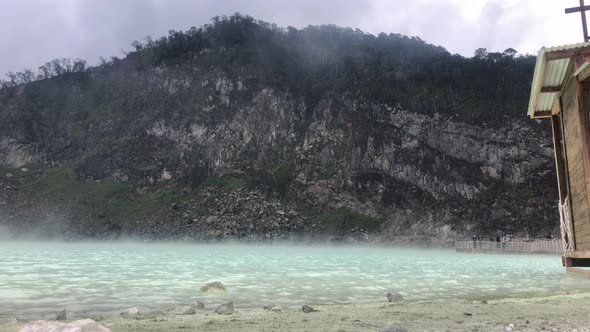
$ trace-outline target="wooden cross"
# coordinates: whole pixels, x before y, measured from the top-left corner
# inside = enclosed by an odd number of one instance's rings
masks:
[[[580,12],[582,21],[583,33],[584,37],[584,41],[587,42],[590,40],[590,36],[588,36],[588,33],[586,21],[586,16],[585,12],[586,10],[590,10],[590,6],[585,6],[584,4],[584,0],[579,0],[580,5],[579,7],[567,8],[565,9],[565,13],[567,14],[571,13]]]

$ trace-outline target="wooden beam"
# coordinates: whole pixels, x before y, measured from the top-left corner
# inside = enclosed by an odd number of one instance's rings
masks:
[[[567,258],[590,258],[590,250],[574,250],[574,251],[568,254],[567,253]]]
[[[562,59],[568,58],[572,58],[578,55],[581,55],[587,58],[590,56],[590,50],[587,48],[581,48],[583,49],[577,48],[579,49],[573,49],[559,50],[548,52],[544,54],[545,61],[559,60]]]
[[[570,186],[569,165],[567,151],[567,145],[564,140],[563,148],[563,152],[565,169],[564,176],[565,174],[565,188],[566,190],[569,210],[568,212],[570,217],[569,220],[569,225],[571,232],[573,238],[569,240],[571,244],[571,248],[575,250],[576,246],[577,246],[575,236],[575,225],[574,221],[572,198],[570,194]],[[559,121],[561,137],[565,140],[565,127],[564,122],[563,103],[562,96],[558,96],[559,107],[560,109]],[[567,89],[567,83],[566,86]]]
[[[584,1],[585,0],[579,0],[579,7],[577,8],[570,8],[566,9],[566,14],[569,13],[580,12],[581,16],[583,31],[583,37],[585,42],[589,41],[588,35],[585,10],[587,6],[585,6]]]
[[[583,81],[590,77],[590,62],[586,61],[576,70],[574,74],[576,77],[578,81]]]
[[[545,61],[559,60],[562,59],[566,58],[570,58],[576,54],[576,52],[580,52],[578,51],[573,49],[569,49],[567,50],[563,50],[548,52],[544,54]]]
[[[551,113],[553,117],[553,115],[557,115],[561,112],[560,105],[560,96],[556,94],[554,98],[553,107],[552,105]]]
[[[552,112],[550,111],[538,111],[534,113],[532,118],[547,118],[552,116]]]
[[[567,8],[565,10],[565,14],[573,13],[578,12],[589,10],[590,10],[590,6],[585,6],[581,7],[577,7]]]
[[[584,4],[584,0],[579,0],[580,7],[580,11],[583,29],[583,37],[585,42],[588,42],[589,39],[588,34],[587,26],[585,9],[586,7]]]
[[[557,180],[560,204],[563,204],[567,196],[567,191],[565,173],[566,172],[563,148],[563,138],[561,134],[561,129],[560,118],[558,115],[554,115],[551,117],[552,125],[552,129],[554,148],[554,153],[556,166]]]
[[[586,277],[590,277],[590,269],[579,268],[575,267],[567,267],[566,270],[569,274],[570,273]]]
[[[574,72],[581,69],[582,68],[584,63],[586,62],[590,62],[590,54],[587,49],[583,52],[579,51],[575,53],[572,57],[574,64]]]
[[[584,172],[584,179],[586,190],[587,205],[590,210],[590,119],[589,117],[590,105],[588,101],[588,90],[585,83],[575,80],[576,89],[576,93],[578,105],[578,111],[580,127],[580,137],[582,148],[582,156]],[[585,62],[583,58],[579,56],[577,56],[574,63],[576,71]],[[590,220],[585,221],[590,223]]]
[[[542,87],[540,91],[542,93],[548,93],[561,92],[562,88],[561,86],[550,86],[546,87]]]

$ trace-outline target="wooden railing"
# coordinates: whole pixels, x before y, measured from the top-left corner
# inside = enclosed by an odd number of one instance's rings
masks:
[[[542,240],[520,241],[499,242],[487,241],[469,241],[455,241],[455,247],[457,251],[466,252],[481,252],[483,253],[487,252],[526,253],[561,253],[563,249],[562,244],[560,240]]]

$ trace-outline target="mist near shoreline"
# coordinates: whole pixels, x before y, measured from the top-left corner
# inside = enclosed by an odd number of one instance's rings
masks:
[[[443,245],[419,235],[415,237],[402,235],[393,239],[379,239],[372,241],[362,241],[351,236],[341,235],[336,235],[326,232],[293,234],[288,238],[277,238],[265,239],[257,235],[248,236],[241,238],[226,239],[210,238],[206,239],[184,238],[148,238],[139,236],[115,234],[97,237],[78,234],[69,234],[65,231],[67,227],[65,219],[61,216],[48,216],[34,224],[34,226],[22,227],[23,222],[8,219],[0,217],[0,241],[23,242],[103,243],[107,242],[118,243],[127,243],[180,244],[192,245],[197,244],[232,244],[239,245],[243,244],[254,245],[303,245],[336,246],[340,247],[350,246],[388,247],[411,248],[449,248],[449,243]]]
[[[22,245],[33,245],[37,243],[62,244],[90,245],[97,244],[130,245],[182,246],[266,246],[279,248],[284,247],[329,247],[344,248],[349,247],[353,248],[358,247],[376,248],[428,250],[454,250],[453,248],[438,246],[422,242],[392,241],[364,242],[346,242],[334,240],[327,235],[313,237],[309,236],[304,236],[294,239],[269,239],[265,240],[249,239],[211,239],[207,240],[197,239],[149,239],[131,236],[125,237],[97,238],[84,238],[80,237],[72,238],[68,238],[52,236],[38,232],[24,233],[14,233],[8,228],[0,227],[0,242]]]

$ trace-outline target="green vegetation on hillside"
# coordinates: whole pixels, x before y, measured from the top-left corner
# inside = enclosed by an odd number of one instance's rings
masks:
[[[123,199],[109,202],[109,204],[105,206],[106,213],[112,218],[124,222],[156,212],[160,209],[169,207],[173,203],[179,200],[180,198],[175,189],[160,189],[155,191],[139,194],[132,199]]]
[[[287,194],[289,186],[293,178],[294,173],[295,169],[295,165],[291,162],[289,162],[277,166],[274,168],[272,170],[273,189],[283,196]]]
[[[472,59],[449,53],[443,47],[430,45],[419,38],[392,33],[369,34],[357,29],[343,28],[333,25],[311,26],[301,29],[291,27],[283,28],[239,14],[215,18],[212,23],[183,32],[171,30],[168,35],[157,39],[149,37],[132,43],[133,49],[124,60],[114,58],[110,61],[103,60],[98,69],[119,68],[122,63],[130,63],[137,71],[162,66],[172,67],[185,64],[195,64],[207,68],[215,67],[237,76],[246,67],[255,68],[257,84],[289,91],[304,98],[310,113],[319,100],[327,94],[352,92],[368,99],[402,106],[421,112],[461,114],[464,118],[493,121],[500,114],[518,115],[527,103],[535,56],[516,56],[517,51],[510,48],[501,53],[478,49]],[[80,60],[56,59],[40,67],[40,73],[35,75],[26,70],[22,73],[8,73],[9,80],[0,85],[6,89],[38,79],[56,76],[64,76],[97,69],[88,67]]]
[[[337,170],[336,170],[333,168],[322,168],[320,171],[319,175],[319,179],[321,180],[325,180],[329,179],[333,177],[337,174]]]
[[[384,220],[360,214],[354,212],[344,208],[340,208],[333,211],[322,214],[314,218],[313,222],[321,226],[326,230],[337,233],[341,233],[355,228],[373,232],[379,230]]]
[[[111,219],[125,221],[150,214],[181,199],[175,188],[155,187],[147,191],[137,192],[133,185],[125,182],[111,181],[92,181],[81,179],[70,169],[63,167],[48,167],[38,164],[30,164],[18,169],[2,169],[3,173],[10,172],[15,177],[22,179],[22,183],[19,188],[29,193],[34,198],[38,200],[47,200],[54,203],[68,202],[75,202],[91,206],[97,211]],[[26,172],[20,170],[24,168]]]
[[[25,190],[32,189],[32,194],[41,197],[49,199],[57,202],[61,201],[78,200],[90,200],[97,203],[104,203],[110,200],[116,199],[127,194],[132,191],[132,186],[124,182],[106,181],[89,181],[80,179],[72,170],[62,167],[48,167],[38,164],[29,164],[18,169],[6,170],[12,174],[14,178],[22,179],[22,183],[21,188]]]
[[[298,30],[292,27],[284,28],[237,14],[229,17],[215,17],[212,24],[184,31],[170,31],[169,35],[156,40],[148,38],[143,43],[134,42],[135,50],[128,57],[141,66],[173,65],[181,61],[191,61],[198,54],[201,63],[223,67],[233,65],[258,67],[260,83],[289,90],[305,97],[310,109],[327,93],[340,93],[354,91],[369,99],[395,104],[399,103],[406,107],[425,112],[447,112],[485,116],[484,111],[519,113],[528,98],[530,79],[535,60],[533,56],[516,56],[515,49],[508,49],[501,53],[478,49],[472,59],[450,54],[444,48],[428,44],[417,37],[381,33],[377,36],[355,29],[338,27],[333,25],[313,26]]]
[[[199,189],[204,189],[214,187],[218,188],[225,192],[229,192],[241,186],[245,183],[245,179],[240,177],[232,176],[227,176],[223,177],[208,177],[199,185]]]

